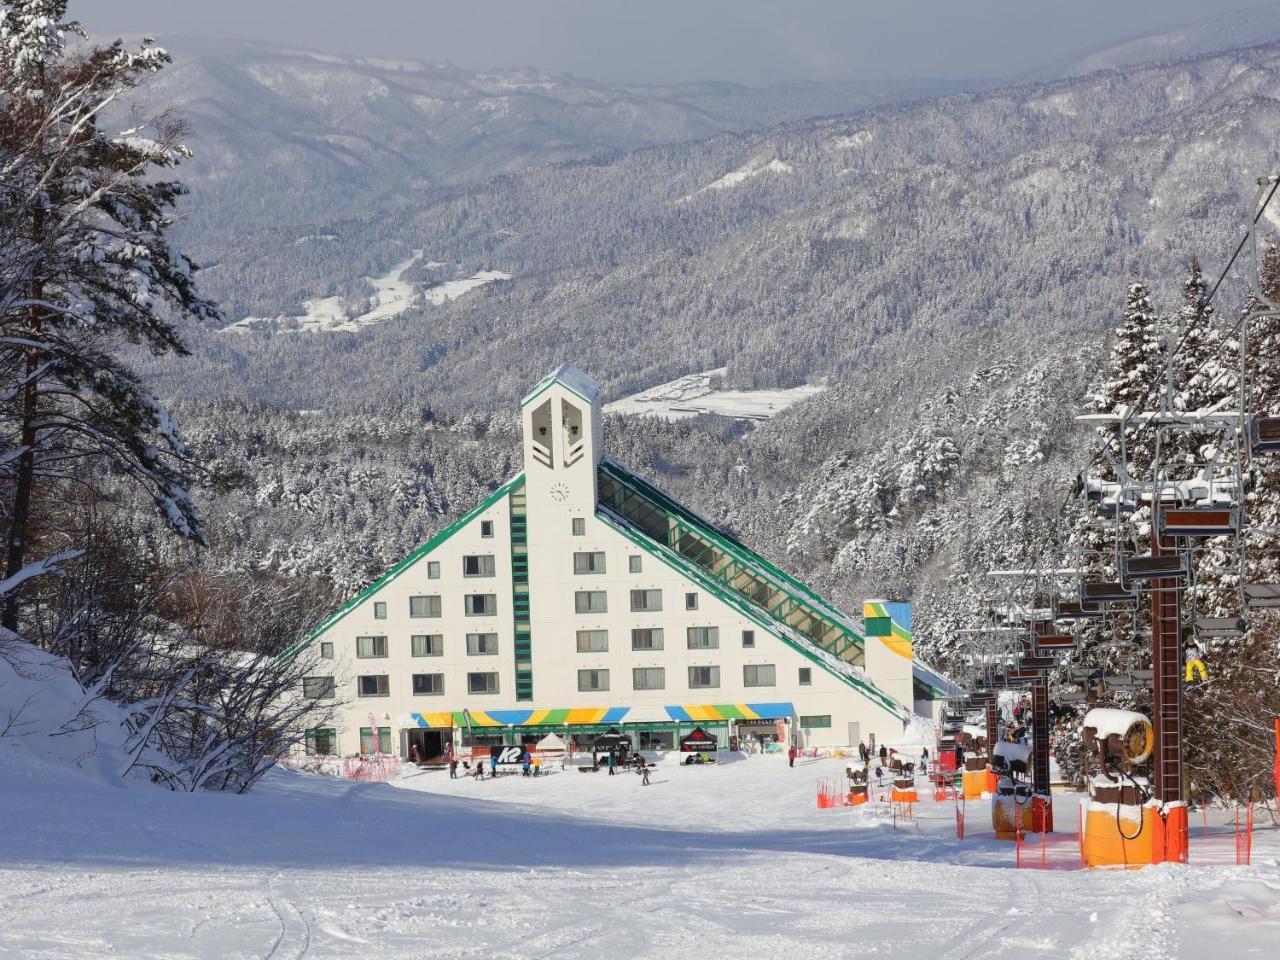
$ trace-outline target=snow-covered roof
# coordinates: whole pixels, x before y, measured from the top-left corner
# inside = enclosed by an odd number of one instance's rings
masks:
[[[554,371],[542,379],[521,401],[522,407],[553,383],[559,383],[589,403],[594,403],[598,397],[600,390],[599,384],[588,374],[570,363],[564,363]]]
[[[927,685],[947,697],[960,697],[965,695],[967,691],[935,669],[918,659],[913,659],[912,667],[914,679]]]

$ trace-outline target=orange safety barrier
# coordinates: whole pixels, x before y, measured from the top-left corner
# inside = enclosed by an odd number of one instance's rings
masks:
[[[1032,831],[1044,834],[1053,831],[1053,815],[1052,798],[1048,795],[1037,795],[1032,798]]]
[[[1163,821],[1163,860],[1169,862],[1188,863],[1189,833],[1188,810],[1185,804],[1180,803],[1167,806],[1164,812]]]
[[[1240,807],[1237,807],[1235,819],[1236,861],[1237,865],[1250,865],[1251,861],[1252,836],[1253,830],[1253,806],[1251,802],[1247,807],[1245,822],[1242,828]]]
[[[995,792],[990,782],[993,775],[989,769],[972,771],[964,770],[962,782],[964,796],[968,799],[980,799],[984,793]]]
[[[992,797],[992,823],[997,839],[1014,840],[1018,832],[1027,832],[1032,830],[1032,805],[1029,798],[1025,803],[1019,803],[1014,795],[1002,795],[998,794]]]

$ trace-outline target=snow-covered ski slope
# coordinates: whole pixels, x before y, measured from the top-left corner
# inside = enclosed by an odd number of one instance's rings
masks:
[[[713,382],[726,373],[726,367],[687,375],[611,402],[605,408],[605,412],[627,415],[657,416],[669,420],[679,420],[703,414],[714,414],[744,420],[761,421],[769,419],[794,404],[823,392],[826,388],[822,383],[782,389],[744,391],[714,389]]]
[[[179,795],[142,785],[128,786],[35,757],[0,738],[5,778],[0,799],[0,957],[417,958],[796,958],[893,957],[942,959],[1047,957],[1098,960],[1273,958],[1280,939],[1280,836],[1273,830],[1256,837],[1253,867],[1160,867],[1132,873],[1014,870],[1012,846],[991,840],[981,804],[969,807],[970,838],[956,842],[949,805],[920,804],[917,821],[896,830],[869,809],[816,810],[815,781],[841,772],[843,760],[800,762],[792,771],[781,757],[755,757],[702,769],[663,763],[647,788],[634,776],[565,772],[534,780],[510,777],[483,783],[416,771],[396,785],[359,784],[279,771],[248,796]],[[1226,837],[1213,856],[1233,863],[1231,841]],[[1072,825],[1073,804],[1062,799],[1059,823]],[[1065,837],[1054,851],[1069,860],[1075,837]]]
[[[492,281],[511,279],[510,275],[500,271],[481,271],[470,277],[446,281],[424,288],[404,278],[424,252],[418,249],[408,258],[394,265],[382,276],[364,278],[373,288],[369,310],[351,317],[346,299],[339,296],[312,298],[306,300],[304,313],[297,317],[246,317],[227,326],[225,330],[231,332],[245,332],[267,327],[306,332],[329,331],[354,331],[398,316],[420,301],[437,307]]]

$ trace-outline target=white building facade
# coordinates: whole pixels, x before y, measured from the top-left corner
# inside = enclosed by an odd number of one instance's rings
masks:
[[[448,746],[530,743],[553,731],[583,747],[610,727],[629,735],[636,749],[672,749],[697,725],[728,745],[730,737],[762,737],[813,746],[899,741],[914,710],[927,714],[943,691],[938,676],[913,664],[909,631],[869,628],[886,622],[884,609],[869,607],[868,630],[735,539],[604,455],[598,389],[590,378],[568,364],[543,380],[522,402],[524,470],[334,613],[304,642],[320,659],[304,694],[335,702],[335,721],[308,733],[308,751],[345,754],[373,751],[440,756]]]

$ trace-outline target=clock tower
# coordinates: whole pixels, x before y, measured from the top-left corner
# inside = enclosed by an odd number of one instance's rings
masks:
[[[573,516],[588,518],[594,515],[596,502],[596,472],[602,454],[598,384],[589,376],[571,364],[564,364],[540,382],[522,401],[523,454],[531,542],[540,532],[534,528],[549,520],[557,529],[545,531],[557,540],[560,527],[567,533]]]

